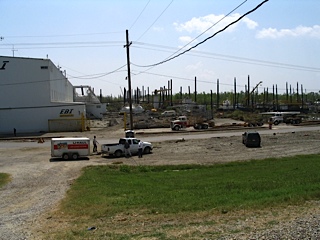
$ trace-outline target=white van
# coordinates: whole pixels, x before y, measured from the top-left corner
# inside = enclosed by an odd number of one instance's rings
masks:
[[[174,110],[170,110],[166,111],[165,110],[162,114],[161,112],[161,116],[166,117],[175,117],[176,115],[176,111]]]

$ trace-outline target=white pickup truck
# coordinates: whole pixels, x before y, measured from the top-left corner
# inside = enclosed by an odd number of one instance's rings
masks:
[[[130,150],[131,154],[137,154],[138,152],[138,144],[141,141],[135,138],[120,138],[119,143],[109,144],[102,144],[101,147],[101,154],[104,155],[111,155],[116,157],[120,157],[124,155],[125,153],[124,145],[126,141],[130,144]],[[143,153],[145,154],[150,154],[153,148],[152,144],[148,142],[143,142],[142,149],[143,147]]]

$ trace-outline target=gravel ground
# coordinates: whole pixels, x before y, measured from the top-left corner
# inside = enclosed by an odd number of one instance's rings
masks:
[[[0,190],[0,239],[42,239],[43,233],[49,232],[50,220],[47,213],[55,208],[63,197],[75,178],[79,176],[83,167],[90,165],[102,165],[111,164],[120,159],[107,158],[96,155],[90,156],[90,158],[77,161],[58,161],[50,159],[50,147],[48,143],[27,142],[26,147],[20,142],[12,146],[6,142],[0,141],[1,145],[8,144],[8,148],[0,148],[0,171],[11,174],[12,181]],[[121,160],[125,164],[146,164],[150,165],[171,164],[210,164],[240,160],[259,159],[270,157],[292,156],[302,154],[320,153],[320,131],[300,132],[263,135],[261,148],[248,148],[244,147],[239,137],[225,137],[191,140],[174,140],[163,142],[154,142],[154,154],[146,155],[141,159],[135,157]],[[229,219],[227,224],[217,224],[215,230],[224,234],[218,239],[320,239],[320,202],[314,201],[299,207],[289,207],[280,211],[278,208],[276,217],[272,210],[262,213],[252,213],[240,214]],[[106,133],[96,132],[99,141],[99,135]],[[117,134],[108,133],[108,136],[117,136]],[[193,229],[195,231],[208,231],[199,229]],[[192,231],[192,226],[188,226],[188,230]]]

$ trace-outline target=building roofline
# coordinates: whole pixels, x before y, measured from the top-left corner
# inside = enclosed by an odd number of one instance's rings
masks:
[[[41,60],[52,61],[48,58],[38,58],[24,57],[18,57],[8,56],[4,56],[0,55],[0,58],[4,57],[3,58],[21,59],[36,60]]]

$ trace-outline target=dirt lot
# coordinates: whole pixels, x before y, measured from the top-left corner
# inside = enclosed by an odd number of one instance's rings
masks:
[[[184,140],[180,139],[161,142],[153,142],[154,146],[153,154],[145,155],[141,160],[137,157],[116,159],[93,155],[88,159],[76,161],[56,161],[50,160],[50,147],[48,143],[28,142],[25,148],[23,143],[5,148],[0,148],[0,171],[11,174],[12,181],[0,191],[0,239],[42,239],[43,234],[65,226],[65,221],[55,222],[52,218],[50,211],[58,206],[59,201],[63,198],[72,181],[79,176],[83,167],[89,165],[101,165],[112,164],[120,161],[124,164],[145,164],[150,165],[173,164],[211,164],[252,159],[262,159],[268,157],[278,157],[305,154],[320,153],[320,130],[307,132],[293,132],[262,135],[262,148],[247,148],[243,145],[239,136],[219,137],[204,139]],[[312,214],[319,213],[319,202],[308,203],[300,208],[288,208],[276,217],[270,213],[266,213],[260,223],[271,221],[288,222],[297,217]],[[213,220],[217,222],[216,227],[227,234],[235,231],[235,226],[239,226],[239,216],[232,214],[229,223],[234,221],[234,226],[224,224],[225,220],[218,220],[218,216]],[[241,223],[242,228],[253,229],[252,225],[259,226],[259,220],[255,218],[254,213],[246,213],[249,220]],[[103,136],[117,136],[117,133],[111,133],[109,128],[108,132],[91,132],[90,135],[97,135],[99,140]],[[201,221],[204,216],[200,215],[191,217],[193,221]],[[189,226],[187,231],[205,231],[197,228]],[[179,221],[191,221],[188,217]],[[9,142],[0,141],[3,146]],[[239,233],[235,239],[241,239]],[[138,136],[142,139],[148,135]]]

